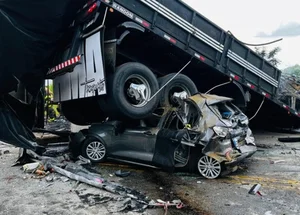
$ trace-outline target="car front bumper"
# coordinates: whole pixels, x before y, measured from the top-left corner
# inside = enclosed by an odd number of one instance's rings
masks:
[[[234,157],[233,157],[231,161],[226,161],[225,164],[227,166],[233,166],[239,163],[245,159],[250,157],[257,151],[257,147],[254,145],[242,145],[244,146],[240,146],[240,150],[241,152],[238,156]]]

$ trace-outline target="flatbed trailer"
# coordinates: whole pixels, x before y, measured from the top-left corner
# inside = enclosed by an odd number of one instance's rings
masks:
[[[177,48],[168,50],[173,52],[173,54],[180,57],[176,58],[182,60],[182,65],[190,56],[197,62],[193,64],[194,72],[187,72],[200,90],[206,90],[210,87],[225,80],[231,79],[243,92],[249,91],[252,95],[252,101],[246,101],[248,108],[250,114],[255,113],[263,97],[267,100],[257,118],[272,119],[282,121],[282,125],[291,125],[295,126],[299,123],[300,113],[293,107],[278,100],[277,97],[281,71],[260,56],[233,36],[209,20],[182,1],[178,0],[116,0],[112,1],[106,0],[102,0],[105,4],[122,14],[127,18],[142,26],[167,42],[172,46]],[[208,71],[210,74],[203,80],[201,73]],[[226,92],[227,96],[235,97],[235,92]],[[145,43],[150,41],[145,40]]]
[[[53,79],[54,87],[54,102],[61,102],[61,109],[68,119],[85,123],[99,122],[107,119],[106,111],[116,110],[127,119],[141,119],[151,116],[156,107],[165,105],[162,99],[166,100],[175,93],[167,90],[167,94],[156,95],[156,91],[168,88],[167,84],[161,85],[174,74],[182,72],[181,80],[177,77],[177,83],[185,79],[184,87],[192,94],[209,92],[233,98],[237,106],[241,108],[250,116],[255,116],[253,123],[257,120],[260,125],[267,124],[291,127],[299,126],[300,114],[295,101],[288,104],[278,100],[278,90],[281,72],[230,34],[181,1],[177,0],[80,0],[75,8],[72,0],[58,1],[44,1],[43,4],[24,3],[24,7],[17,7],[20,2],[4,0],[0,5],[0,10],[6,11],[0,18],[6,27],[6,33],[2,35],[0,43],[3,52],[0,70],[1,79],[0,92],[0,114],[1,128],[0,139],[20,147],[30,149],[39,147],[33,144],[35,139],[31,129],[37,124],[43,124],[43,97],[41,86],[45,78]],[[39,11],[33,21],[24,20],[20,17],[31,17],[31,11]],[[126,80],[130,79],[138,79],[144,83],[130,83],[129,87]],[[126,100],[126,96],[136,97],[133,103]],[[147,98],[140,92],[148,88]],[[11,20],[18,20],[19,25],[12,25]],[[36,123],[35,118],[40,115],[40,121]],[[15,52],[20,54],[15,58]],[[139,99],[140,103],[134,104]],[[111,117],[116,113],[111,112]]]

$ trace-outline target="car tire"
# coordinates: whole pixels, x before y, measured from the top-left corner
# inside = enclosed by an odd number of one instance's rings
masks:
[[[210,179],[214,179],[218,178],[221,174],[223,169],[221,163],[213,158],[206,155],[201,155],[197,161],[197,167],[199,174],[205,178]]]
[[[182,74],[179,74],[163,88],[160,93],[160,101],[159,103],[161,107],[170,106],[176,105],[176,104],[172,99],[171,97],[174,92],[179,92],[186,91],[188,95],[189,96],[193,95],[199,92],[196,86],[192,80],[187,76]],[[176,73],[172,73],[158,79],[159,86],[160,88],[164,86]]]
[[[93,123],[100,122],[102,122],[106,117],[102,111],[101,110],[99,104],[98,104],[96,99],[92,98],[75,100],[66,101],[61,103],[61,110],[62,114],[66,117],[67,120],[74,124],[79,125],[89,125]]]
[[[143,119],[151,115],[158,105],[159,99],[156,95],[151,101],[147,102],[159,89],[158,82],[155,76],[150,69],[142,64],[129,62],[131,63],[126,63],[118,67],[116,71],[109,79],[109,91],[107,97],[108,104],[106,108],[109,107],[111,116],[113,113],[113,118],[116,118],[116,116],[120,116],[133,119]],[[137,84],[145,87],[143,92],[144,98],[143,100],[142,97],[138,98],[132,95],[132,87],[131,89],[132,84]]]
[[[104,142],[96,138],[92,137],[88,137],[84,142],[82,146],[82,155],[89,160],[94,163],[99,163],[105,160],[107,152],[106,146]]]

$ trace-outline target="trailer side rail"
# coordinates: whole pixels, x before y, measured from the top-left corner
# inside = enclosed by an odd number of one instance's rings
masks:
[[[172,11],[164,5],[154,0],[118,0],[114,1],[108,0],[102,0],[107,6],[112,8],[121,13],[130,19],[168,41],[173,45],[179,48],[204,63],[216,69],[235,81],[260,94],[288,111],[288,113],[300,117],[300,113],[282,102],[276,98],[281,72],[254,52],[242,44],[233,37],[217,26],[212,23],[210,23],[218,33],[214,33],[215,36],[210,35],[205,32],[200,30],[197,26],[193,25],[196,16],[201,16],[193,10],[192,18],[190,23]],[[165,18],[164,22],[169,24],[180,28],[180,34],[175,34],[165,26],[160,26],[158,15],[159,14]],[[184,5],[188,8],[182,1],[174,0],[172,4],[177,3]],[[165,3],[171,1],[161,1]]]

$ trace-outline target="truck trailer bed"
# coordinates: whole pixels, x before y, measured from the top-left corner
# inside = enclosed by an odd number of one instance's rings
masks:
[[[214,69],[223,74],[247,88],[267,98],[271,102],[275,103],[280,106],[279,109],[296,116],[299,118],[300,114],[295,110],[277,99],[277,90],[278,90],[281,71],[272,65],[238,40],[232,35],[221,28],[209,20],[180,0],[102,0],[104,3],[118,11],[132,20],[140,24],[149,30],[165,39],[175,46]]]

